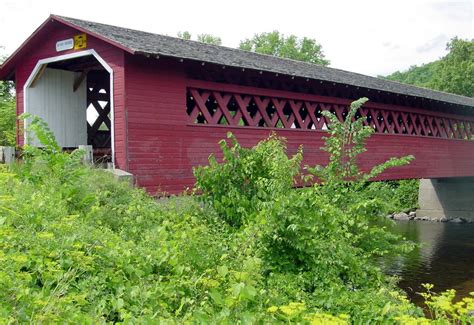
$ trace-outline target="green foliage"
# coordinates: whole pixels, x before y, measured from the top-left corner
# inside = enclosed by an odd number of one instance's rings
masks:
[[[13,95],[13,83],[6,81],[0,81],[0,146],[14,146],[16,141],[16,123],[15,98]],[[4,60],[0,57],[0,63]]]
[[[452,289],[436,294],[430,290],[434,288],[432,284],[422,284],[426,291],[426,292],[419,293],[424,299],[427,309],[430,318],[412,316],[408,315],[402,315],[395,318],[401,325],[418,325],[441,324],[449,325],[451,324],[462,325],[474,324],[474,292],[469,293],[471,297],[467,297],[460,299],[456,299],[456,292]]]
[[[423,284],[423,286],[427,291],[419,294],[424,298],[425,303],[428,308],[431,319],[443,320],[447,323],[460,324],[474,324],[474,292],[469,293],[471,297],[463,298],[456,302],[454,302],[456,295],[456,291],[452,289],[437,294],[431,291],[434,286],[431,284]]]
[[[4,100],[8,100],[12,98],[13,83],[12,82],[4,81],[0,81],[0,98]],[[7,58],[7,56],[3,55],[0,55],[0,66]],[[4,49],[4,47],[2,46],[0,46],[0,50]]]
[[[213,206],[214,210],[232,225],[241,226],[246,219],[253,219],[260,208],[260,204],[264,204],[273,200],[275,196],[285,195],[294,185],[294,179],[299,172],[302,155],[301,150],[291,158],[287,158],[284,139],[278,137],[274,134],[251,149],[241,147],[233,135],[229,133],[230,146],[224,139],[220,143],[224,163],[219,164],[213,154],[209,159],[209,166],[199,167],[194,170],[197,181],[196,189],[202,193],[200,197],[204,202]]]
[[[313,174],[320,179],[323,184],[332,187],[339,187],[343,184],[347,183],[351,186],[359,185],[357,183],[364,183],[376,177],[388,168],[400,166],[408,164],[415,157],[409,156],[398,158],[392,158],[385,162],[375,166],[367,173],[360,171],[357,161],[358,156],[366,151],[366,141],[374,132],[373,128],[364,125],[366,117],[355,118],[357,112],[363,104],[367,102],[368,98],[362,98],[352,102],[344,121],[340,121],[336,115],[328,111],[323,111],[323,115],[330,120],[329,131],[330,137],[325,137],[325,146],[321,149],[329,153],[329,162],[327,166],[316,166],[313,168],[308,167],[309,172]]]
[[[13,93],[14,89],[14,85],[12,82],[8,81],[0,81],[0,99],[4,101],[10,101],[14,100],[14,95]]]
[[[384,204],[384,213],[390,213],[407,212],[415,210],[418,206],[419,179],[411,179],[409,180],[387,181],[371,182],[365,186],[363,193],[368,199],[372,198],[376,198]]]
[[[193,319],[209,322],[213,319],[239,318],[245,316],[245,312],[260,308],[264,301],[255,287],[260,276],[258,259],[240,255],[238,238],[232,235],[220,221],[208,216],[191,198],[185,206],[160,206],[144,193],[114,181],[108,173],[90,169],[78,163],[79,153],[68,154],[59,152],[50,132],[39,119],[28,115],[29,126],[43,142],[43,149],[27,147],[26,162],[8,169],[3,166],[0,172],[0,299],[0,323],[18,322],[51,323],[154,322]]]
[[[474,40],[463,40],[458,38],[454,38],[446,45],[449,52],[444,58],[440,60],[439,68],[433,80],[433,88],[470,97],[474,97]]]
[[[222,41],[220,37],[214,36],[210,34],[201,34],[197,35],[197,39],[199,42],[208,43],[206,44],[221,45],[222,43]]]
[[[386,321],[402,310],[410,314],[417,314],[416,309],[402,302],[399,296],[386,294],[395,290],[375,262],[376,257],[409,250],[410,246],[384,228],[385,219],[380,218],[382,208],[376,199],[368,199],[360,191],[369,179],[376,176],[387,168],[407,163],[411,158],[395,159],[376,167],[368,174],[361,173],[355,165],[357,156],[364,151],[365,139],[373,132],[360,121],[352,122],[352,117],[365,100],[360,100],[353,104],[345,122],[339,122],[331,115],[326,115],[332,120],[330,135],[326,140],[326,148],[330,155],[328,167],[307,168],[322,178],[324,184],[296,190],[291,188],[300,171],[301,150],[293,157],[287,158],[285,142],[273,135],[250,149],[243,149],[231,135],[232,146],[222,142],[223,160],[221,164],[211,155],[208,166],[198,168],[194,171],[197,179],[196,187],[202,194],[200,199],[230,226],[250,241],[242,246],[242,250],[258,254],[271,298],[278,297],[278,305],[287,305],[298,300],[312,313],[322,310],[328,310],[333,314],[348,314],[355,323],[368,319]],[[390,312],[381,313],[385,305],[396,305]],[[281,287],[285,288],[285,296],[281,296]],[[368,294],[373,300],[366,304]]]
[[[16,115],[15,104],[14,100],[4,95],[0,94],[0,146],[15,146],[16,138]],[[0,92],[2,91],[0,88]],[[1,89],[1,83],[0,86]]]
[[[273,314],[276,320],[284,321],[287,323],[301,323],[308,322],[312,324],[342,325],[349,324],[349,316],[345,314],[334,316],[330,314],[317,312],[308,314],[306,311],[306,307],[304,303],[296,303],[292,302],[287,305],[279,306],[272,306],[267,309],[267,312]]]
[[[204,34],[198,34],[197,37],[197,41],[209,44],[215,45],[219,45],[223,44],[221,38],[210,34]],[[186,31],[182,32],[178,32],[177,36],[180,38],[187,40],[191,40],[192,36],[190,32]]]
[[[327,66],[331,63],[325,57],[322,50],[322,46],[315,40],[307,37],[299,38],[294,35],[286,36],[276,31],[267,33],[255,34],[252,38],[241,41],[239,47],[240,49],[254,52],[286,58],[301,61]]]
[[[192,36],[190,32],[186,31],[181,32],[181,31],[177,33],[177,37],[180,38],[187,40],[191,40],[191,38]]]
[[[408,70],[404,72],[396,72],[386,77],[388,79],[423,87],[464,95],[470,97],[474,97],[474,40],[463,40],[455,37],[446,45],[449,52],[446,56],[436,61],[418,66],[413,66]]]
[[[42,141],[42,149],[26,146],[24,162],[12,167],[0,166],[0,305],[0,323],[149,323],[258,324],[281,323],[305,324],[394,323],[402,318],[421,319],[422,311],[410,304],[395,287],[393,281],[382,273],[374,258],[404,247],[385,244],[400,241],[373,224],[376,217],[365,214],[365,202],[358,202],[359,208],[350,211],[334,204],[332,195],[318,186],[292,190],[301,163],[301,151],[288,158],[284,140],[274,135],[250,149],[242,148],[234,137],[229,136],[230,144],[221,142],[224,159],[220,164],[211,156],[209,166],[197,169],[198,187],[204,194],[197,200],[192,196],[159,204],[140,190],[114,180],[109,173],[80,164],[82,152],[62,153],[44,122],[27,114],[29,131]],[[237,196],[237,203],[228,201],[233,197],[226,192]]]
[[[34,183],[40,183],[44,182],[44,178],[54,177],[60,181],[66,186],[70,185],[73,188],[69,189],[74,192],[75,181],[81,177],[85,170],[81,168],[78,168],[81,164],[84,153],[82,150],[75,150],[70,154],[63,152],[57,143],[53,132],[48,128],[46,123],[39,117],[27,113],[23,113],[19,118],[25,121],[27,128],[27,136],[29,144],[34,139],[40,142],[42,147],[38,147],[28,144],[24,144],[22,155],[23,161],[22,168],[17,171],[23,177]]]
[[[349,211],[352,209],[361,207],[360,202],[364,202],[363,206],[370,215],[383,215],[390,212],[410,211],[417,207],[418,195],[418,180],[409,180],[374,182],[368,182],[389,168],[406,165],[415,158],[411,155],[399,158],[392,158],[381,164],[374,166],[369,172],[365,173],[358,168],[358,157],[366,151],[366,141],[374,132],[373,128],[364,125],[365,117],[355,118],[357,112],[362,105],[367,102],[367,98],[362,98],[352,103],[344,121],[340,122],[336,115],[326,111],[322,113],[330,122],[329,132],[330,136],[325,138],[325,146],[321,149],[329,153],[329,163],[325,166],[306,167],[309,173],[313,175],[324,185],[321,189],[331,196],[334,203]]]
[[[320,187],[320,191],[324,192],[326,196],[331,197],[332,202],[348,214],[356,216],[361,214],[368,218],[383,215],[395,207],[389,205],[385,197],[372,190],[376,188],[387,188],[384,182],[374,185],[367,183],[379,175],[388,168],[406,165],[415,157],[409,156],[398,158],[394,157],[383,163],[375,166],[368,172],[364,172],[359,169],[358,162],[358,157],[366,151],[366,141],[374,132],[373,128],[364,125],[365,117],[355,118],[358,109],[366,102],[368,98],[361,98],[351,104],[344,121],[339,121],[336,115],[327,111],[323,112],[324,116],[330,120],[329,131],[330,137],[325,138],[325,146],[321,149],[329,153],[329,163],[325,166],[306,167],[309,173],[317,178],[324,186]]]
[[[427,88],[432,88],[432,80],[433,80],[439,65],[439,61],[436,61],[424,64],[419,66],[413,65],[406,71],[401,72],[397,71],[393,73],[386,77],[386,78],[391,80],[414,85]]]

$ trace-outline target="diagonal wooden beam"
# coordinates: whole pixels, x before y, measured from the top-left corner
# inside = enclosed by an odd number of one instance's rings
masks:
[[[305,129],[306,129],[308,124],[311,119],[308,112],[304,121],[300,113],[300,110],[303,105],[303,101],[298,101],[290,100],[289,103],[297,122],[298,122],[300,128]]]
[[[308,112],[307,120],[308,119],[310,119],[313,124],[314,128],[319,130],[322,126],[322,122],[320,127],[319,123],[320,125],[320,121],[316,116],[316,112],[317,104],[306,101],[305,100],[304,104]],[[309,126],[310,120],[309,122],[308,120],[308,128]]]
[[[389,133],[395,133],[394,130],[395,125],[393,121],[394,121],[393,113],[388,111],[382,110],[381,112],[383,119],[384,124]],[[392,124],[389,123],[389,117],[392,117]]]
[[[257,106],[257,108],[260,112],[260,114],[264,120],[266,126],[269,127],[273,127],[272,121],[268,115],[266,109],[271,99],[267,98],[262,99],[258,96],[254,96],[254,100]]]
[[[256,122],[254,125],[254,121],[250,115],[247,109],[248,106],[250,102],[251,98],[250,96],[242,96],[239,94],[235,94],[234,97],[236,101],[239,108],[239,110],[242,114],[242,115],[249,126],[256,126]]]
[[[85,80],[88,73],[88,70],[85,70],[84,72],[83,70],[79,76],[75,78],[73,86],[73,92],[76,92],[79,88],[84,80]]]
[[[229,111],[227,106],[231,98],[231,94],[222,94],[216,91],[212,93],[218,104],[218,107],[224,116],[226,120],[229,125],[232,125],[232,121],[233,119]]]
[[[209,91],[205,91],[200,94],[199,93],[197,89],[190,89],[190,91],[198,108],[204,117],[207,123],[209,123],[212,121],[212,117],[209,112],[205,103],[209,97],[211,93]]]
[[[277,100],[279,99],[274,98],[273,101],[275,107],[280,118],[280,120],[283,124],[284,128],[286,128],[290,129],[294,121],[294,117],[292,113],[288,118],[284,113],[284,109],[288,101],[285,99]]]

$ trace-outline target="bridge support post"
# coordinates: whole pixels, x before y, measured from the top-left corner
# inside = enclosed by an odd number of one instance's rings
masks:
[[[1,146],[0,147],[0,163],[8,164],[12,164],[15,160],[15,147]]]
[[[435,219],[444,220],[441,218],[463,218],[470,221],[474,221],[474,177],[463,177],[459,178],[425,179],[420,180],[419,195],[419,209],[416,216],[425,216]]]

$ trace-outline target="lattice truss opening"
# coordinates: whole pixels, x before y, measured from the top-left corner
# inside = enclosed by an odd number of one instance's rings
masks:
[[[87,126],[88,144],[93,146],[95,148],[110,148],[111,142],[111,133],[110,104],[110,87],[109,76],[106,71],[92,71],[88,73],[87,80]]]
[[[318,130],[327,130],[330,126],[330,121],[321,114],[325,110],[335,113],[340,121],[344,120],[348,112],[348,106],[337,104],[273,97],[216,91],[192,88],[188,88],[187,92],[186,109],[189,124],[199,124],[228,126]],[[391,134],[399,134],[458,139],[474,140],[474,121],[449,118],[424,114],[369,107],[363,107],[356,113],[356,118],[366,117],[365,125],[372,127],[376,133]]]

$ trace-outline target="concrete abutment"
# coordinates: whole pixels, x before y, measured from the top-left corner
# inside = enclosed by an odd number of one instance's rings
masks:
[[[462,218],[470,221],[474,221],[474,177],[460,177],[457,178],[421,179],[419,191],[419,208],[417,211],[417,216],[425,216],[438,219],[445,218]]]

